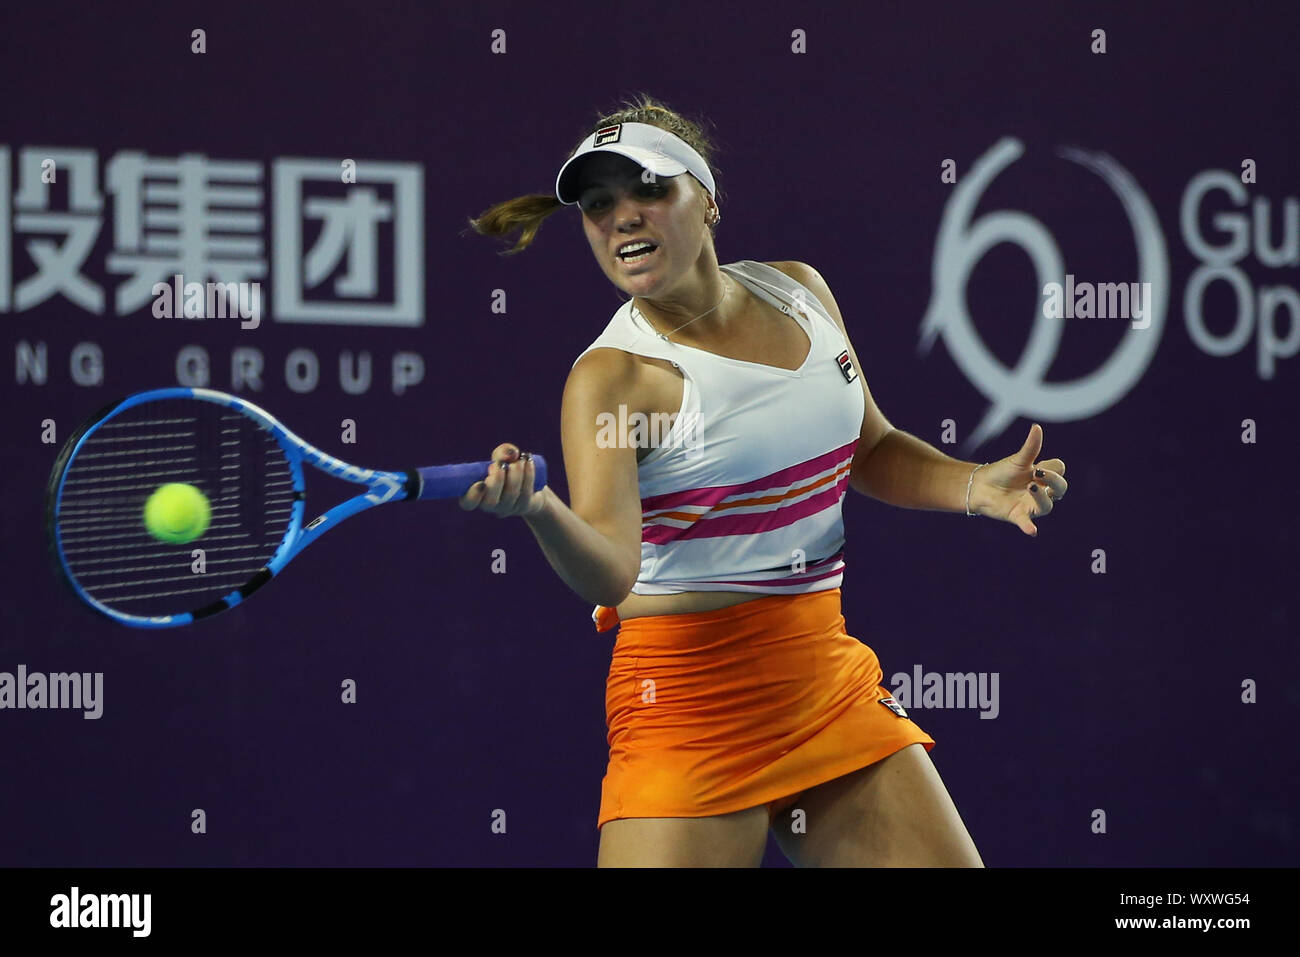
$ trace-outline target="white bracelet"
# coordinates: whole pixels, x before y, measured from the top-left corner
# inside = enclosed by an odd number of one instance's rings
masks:
[[[966,516],[972,516],[976,514],[970,511],[970,494],[973,483],[974,474],[979,468],[985,466],[990,463],[982,463],[981,465],[977,465],[972,471],[968,480],[968,485],[966,493]]]

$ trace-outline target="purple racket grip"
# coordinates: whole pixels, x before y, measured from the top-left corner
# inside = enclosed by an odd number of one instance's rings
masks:
[[[493,463],[487,461],[424,467],[416,470],[422,481],[418,500],[459,499],[475,483],[486,478]],[[540,491],[547,481],[547,466],[543,455],[532,453],[531,458],[535,465],[535,477],[534,492]],[[518,467],[524,463],[513,462],[511,467]]]

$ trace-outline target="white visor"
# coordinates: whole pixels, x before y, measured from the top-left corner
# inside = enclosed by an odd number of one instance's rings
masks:
[[[586,139],[561,168],[556,181],[556,197],[565,205],[576,204],[579,198],[578,161],[592,152],[612,152],[625,156],[656,175],[673,176],[689,171],[716,200],[714,179],[707,164],[697,151],[672,132],[650,124],[627,122],[599,129]]]

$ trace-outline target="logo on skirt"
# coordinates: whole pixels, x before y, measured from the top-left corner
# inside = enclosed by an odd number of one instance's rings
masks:
[[[897,715],[904,718],[908,717],[907,713],[894,697],[892,696],[879,699],[880,704],[886,707]]]

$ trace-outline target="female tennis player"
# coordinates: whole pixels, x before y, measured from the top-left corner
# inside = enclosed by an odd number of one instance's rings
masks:
[[[1029,535],[1067,489],[1060,458],[1036,462],[1043,431],[1035,423],[1021,449],[994,464],[957,461],[888,423],[872,399],[834,297],[816,269],[799,262],[717,262],[714,232],[720,216],[709,142],[698,125],[645,95],[600,120],[560,169],[554,195],[525,196],[496,205],[470,223],[481,234],[497,236],[522,229],[515,253],[529,245],[546,215],[565,205],[579,205],[586,236],[603,275],[628,297],[599,337],[574,362],[562,399],[562,443],[571,501],[567,507],[548,486],[535,493],[533,465],[518,446],[503,442],[491,454],[498,467],[461,497],[461,508],[524,518],[560,579],[595,606],[597,630],[618,628],[606,690],[610,754],[600,802],[598,866],[758,866],[769,829],[795,866],[982,866],[981,859],[928,754],[934,742],[893,699],[874,651],[846,632],[841,607],[844,532],[840,505],[848,488],[900,507],[962,512],[1010,522]],[[671,425],[614,434],[611,424],[635,422]]]

